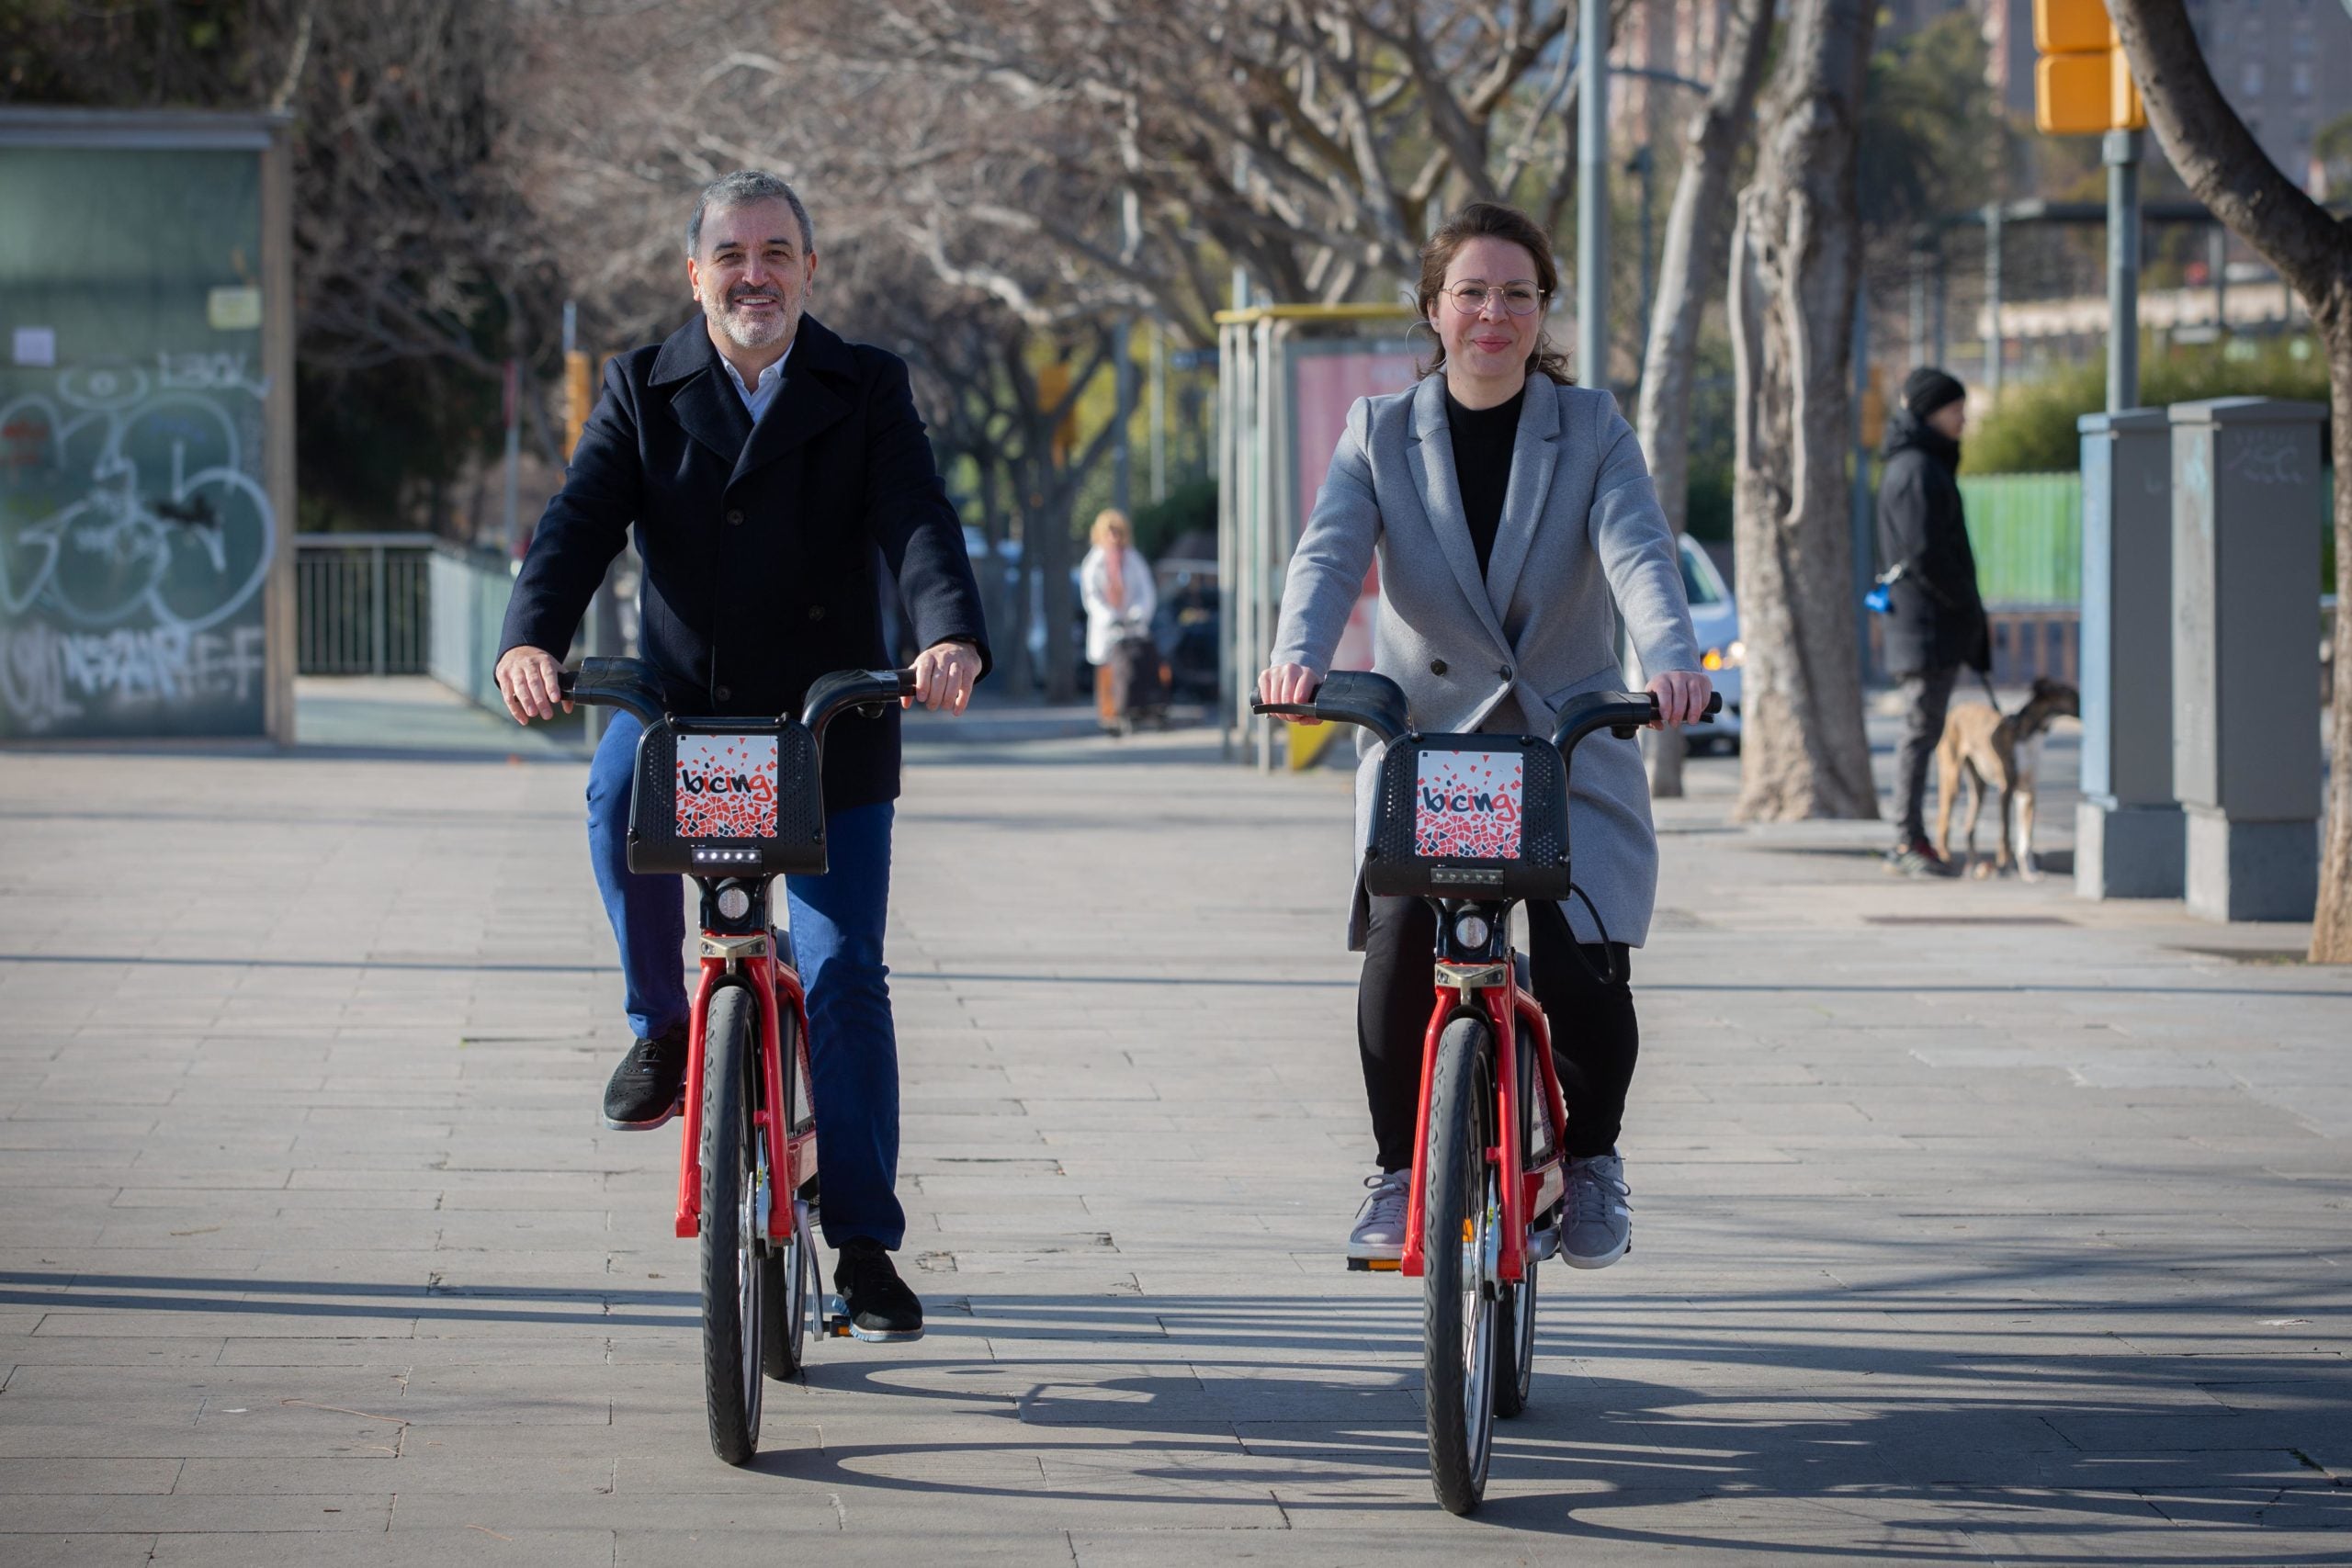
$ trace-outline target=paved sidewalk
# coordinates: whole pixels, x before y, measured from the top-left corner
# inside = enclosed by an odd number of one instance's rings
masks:
[[[917,1346],[817,1345],[806,1385],[771,1385],[762,1460],[734,1472],[709,1455],[700,1402],[693,1247],[669,1235],[676,1136],[605,1134],[594,1111],[618,1049],[617,978],[581,850],[577,762],[0,752],[0,1564],[762,1563],[922,1564],[2047,1562],[2316,1563],[2351,1560],[2352,975],[2279,962],[2301,930],[2204,926],[2173,908],[2080,905],[2065,882],[1919,883],[1881,874],[1879,825],[1727,826],[1735,762],[1693,763],[1693,798],[1666,807],[1659,929],[1635,964],[1646,1047],[1627,1141],[1638,1247],[1606,1273],[1546,1269],[1532,1408],[1501,1428],[1487,1509],[1462,1522],[1430,1501],[1419,1430],[1418,1286],[1339,1267],[1367,1146],[1338,908],[1348,879],[1344,776],[1266,777],[1220,764],[1198,735],[953,744],[926,727],[901,810],[892,953],[905,1070],[907,1267],[930,1303],[932,1334]]]

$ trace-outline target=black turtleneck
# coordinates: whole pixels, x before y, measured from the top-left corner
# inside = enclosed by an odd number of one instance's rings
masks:
[[[1523,389],[1503,403],[1483,410],[1468,410],[1448,391],[1445,398],[1448,426],[1463,508],[1482,574],[1487,570],[1493,549],[1507,493],[1517,428],[1525,393]]]

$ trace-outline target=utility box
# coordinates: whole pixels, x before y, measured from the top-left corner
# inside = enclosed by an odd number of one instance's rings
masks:
[[[2162,408],[2086,415],[2078,421],[2082,453],[2081,801],[2077,806],[2076,892],[2088,898],[2182,897],[2185,885],[2185,819],[2174,793],[2171,420]]]
[[[2217,920],[2309,920],[2316,904],[2321,773],[2319,722],[2318,520],[2324,502],[2319,436],[2328,411],[2321,404],[2260,399],[2226,399],[2172,406],[2174,793],[2186,810],[2186,892],[2191,911]]]

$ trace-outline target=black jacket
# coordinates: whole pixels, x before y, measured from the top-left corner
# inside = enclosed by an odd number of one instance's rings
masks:
[[[871,346],[850,344],[812,318],[802,318],[781,385],[756,429],[699,316],[662,343],[615,356],[559,493],[539,520],[506,614],[500,651],[527,644],[563,657],[593,594],[634,524],[643,569],[641,656],[658,670],[674,711],[684,716],[767,716],[796,710],[812,680],[832,670],[887,667],[880,597],[894,578],[919,646],[969,639],[989,663],[981,608],[959,522],[938,474],[901,359]],[[899,785],[899,709],[876,720],[847,716],[830,730],[823,768],[828,811],[896,798]]]
[[[1905,567],[1891,588],[1891,608],[1883,624],[1887,671],[1897,676],[1963,663],[1988,671],[1991,664],[1989,634],[1956,479],[1960,446],[1899,408],[1890,415],[1875,513],[1882,568]]]

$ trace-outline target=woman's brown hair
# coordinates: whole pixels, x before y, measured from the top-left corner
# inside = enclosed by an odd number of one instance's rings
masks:
[[[1525,248],[1533,261],[1541,310],[1547,314],[1559,283],[1549,236],[1531,217],[1512,206],[1477,200],[1467,205],[1432,233],[1420,252],[1421,268],[1417,298],[1418,310],[1425,324],[1439,302],[1451,262],[1465,243],[1490,236]],[[1559,384],[1573,384],[1565,355],[1552,345],[1541,329],[1526,367],[1529,373],[1542,373]],[[1444,341],[1439,336],[1432,357],[1419,369],[1424,378],[1443,368]]]

